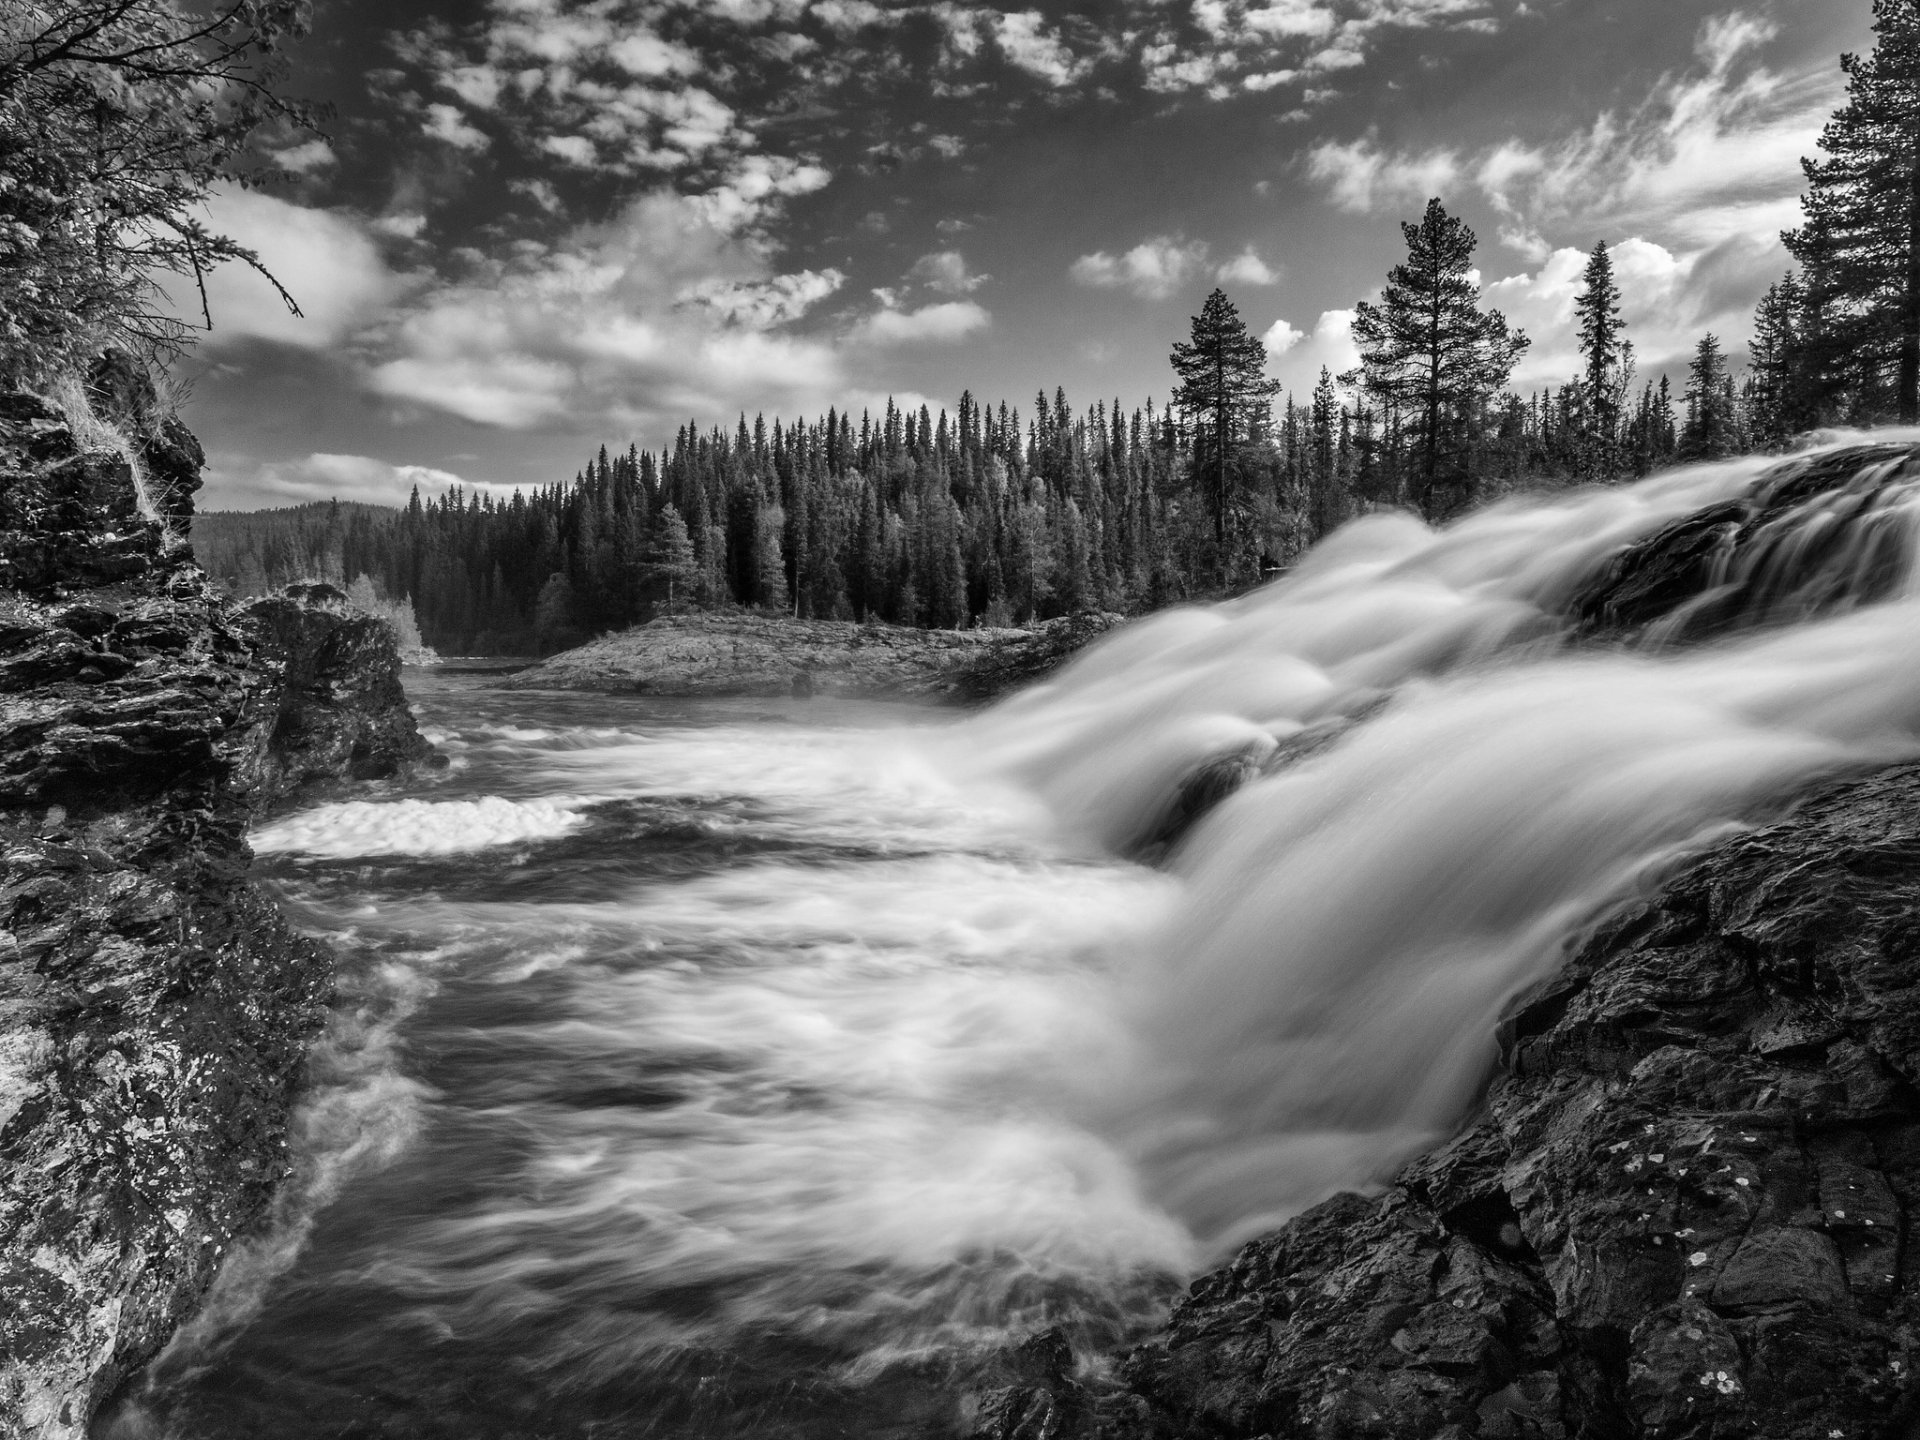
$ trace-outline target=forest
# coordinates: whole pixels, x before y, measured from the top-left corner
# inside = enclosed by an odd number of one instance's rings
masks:
[[[1356,513],[1403,506],[1433,523],[1513,492],[1632,479],[1672,463],[1786,446],[1821,425],[1920,421],[1920,151],[1903,99],[1920,73],[1920,23],[1911,4],[1882,1],[1871,55],[1842,57],[1849,90],[1808,162],[1802,225],[1782,237],[1796,264],[1760,301],[1745,369],[1736,378],[1716,335],[1701,336],[1683,382],[1638,380],[1607,245],[1594,246],[1576,308],[1583,369],[1560,386],[1519,395],[1507,383],[1529,340],[1479,303],[1472,231],[1437,200],[1402,228],[1408,251],[1375,301],[1355,307],[1360,366],[1284,398],[1265,374],[1266,353],[1224,292],[1215,290],[1170,358],[1176,380],[1168,405],[1073,407],[1061,388],[1021,409],[963,394],[953,411],[904,410],[682,428],[662,450],[599,451],[569,479],[503,500],[455,488],[390,511],[336,504],[201,520],[194,543],[208,570],[245,594],[304,578],[367,579],[387,604],[411,604],[426,643],[448,654],[543,654],[665,613],[731,608],[931,627],[1011,626],[1091,608],[1129,612],[1235,592],[1285,570],[1311,544]]]

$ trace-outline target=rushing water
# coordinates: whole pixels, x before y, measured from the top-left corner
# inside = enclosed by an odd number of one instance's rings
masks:
[[[1059,1323],[1089,1357],[1144,1331],[1198,1264],[1339,1187],[1372,1184],[1459,1121],[1488,1075],[1499,1006],[1553,966],[1586,925],[1681,856],[1825,775],[1915,752],[1920,708],[1914,485],[1891,459],[1788,506],[1743,550],[1727,537],[1706,582],[1722,619],[1742,591],[1751,633],[1697,645],[1571,643],[1569,608],[1621,550],[1678,520],[1761,492],[1757,461],[1698,468],[1636,486],[1489,510],[1437,535],[1401,516],[1356,522],[1277,584],[1224,606],[1161,615],[1125,630],[1049,684],[964,723],[922,709],[816,702],[675,702],[496,692],[469,676],[412,676],[415,705],[452,768],[395,789],[285,817],[256,835],[263,870],[298,921],[340,946],[343,990],[296,1125],[297,1171],[270,1232],[232,1257],[206,1309],[105,1429],[119,1436],[877,1436],[950,1430],[971,1374],[1010,1337]],[[1157,869],[1117,857],[1147,851],[1197,769],[1226,758],[1259,775],[1199,821]]]

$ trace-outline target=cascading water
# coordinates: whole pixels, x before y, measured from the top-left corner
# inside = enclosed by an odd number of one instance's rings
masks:
[[[232,1259],[211,1302],[106,1429],[119,1435],[910,1435],[949,1429],[975,1366],[1014,1336],[1058,1323],[1089,1353],[1150,1329],[1178,1281],[1228,1246],[1337,1188],[1372,1184],[1458,1122],[1490,1071],[1496,1014],[1595,920],[1674,859],[1830,774],[1920,750],[1920,598],[1913,583],[1919,466],[1879,436],[1872,447],[1698,467],[1635,485],[1498,506],[1436,534],[1402,515],[1356,521],[1276,584],[1223,606],[1162,613],[1114,635],[1043,687],[958,725],[901,707],[634,700],[488,692],[459,677],[421,680],[415,697],[455,766],[441,779],[284,818],[256,842],[293,912],[343,949],[343,996],[299,1120],[299,1167],[271,1233]]]

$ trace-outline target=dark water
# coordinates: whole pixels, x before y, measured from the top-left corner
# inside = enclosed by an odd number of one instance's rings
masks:
[[[257,836],[265,875],[298,921],[341,947],[341,1001],[296,1128],[300,1169],[273,1234],[229,1266],[211,1304],[105,1432],[193,1437],[754,1436],[925,1433],[951,1427],[969,1372],[1011,1335],[1059,1322],[1090,1346],[1123,1338],[1158,1312],[1190,1249],[1181,1229],[1138,1195],[1125,1162],[1054,1103],[1074,1088],[1075,1049],[1097,1044],[1081,994],[1104,963],[1103,938],[1137,928],[1168,894],[1162,876],[1069,853],[1017,804],[961,795],[942,778],[932,711],[816,702],[680,703],[488,691],[481,676],[408,673],[419,716],[454,768],[389,792],[292,816]]]

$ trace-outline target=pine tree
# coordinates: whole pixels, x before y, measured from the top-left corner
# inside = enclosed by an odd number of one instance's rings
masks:
[[[1830,394],[1844,397],[1853,413],[1867,419],[1885,404],[1890,380],[1892,408],[1903,423],[1920,423],[1920,77],[1920,0],[1873,0],[1874,50],[1869,56],[1843,55],[1848,101],[1831,119],[1818,142],[1826,158],[1802,160],[1810,189],[1803,198],[1804,224],[1782,236],[1805,276],[1810,310],[1820,317],[1817,363]]]
[[[1280,387],[1265,375],[1266,352],[1264,344],[1247,330],[1234,304],[1217,288],[1204,303],[1201,314],[1192,318],[1190,341],[1175,344],[1169,358],[1180,379],[1171,399],[1196,426],[1195,475],[1206,469],[1210,483],[1205,492],[1216,544],[1224,549],[1228,536],[1228,518],[1231,505],[1230,466],[1238,441],[1247,436],[1253,422]],[[1203,452],[1198,436],[1205,435],[1209,447]]]
[[[1798,275],[1792,272],[1769,287],[1755,311],[1753,338],[1749,349],[1751,369],[1751,405],[1756,443],[1768,449],[1779,448],[1792,435],[1817,423],[1806,382],[1803,320],[1805,290]]]
[[[1734,417],[1724,357],[1717,337],[1709,333],[1699,341],[1688,370],[1689,384],[1686,392],[1687,418],[1679,440],[1679,457],[1689,460],[1713,459],[1733,452],[1734,446]]]
[[[1359,384],[1400,417],[1413,447],[1415,497],[1430,521],[1459,508],[1471,494],[1475,423],[1487,397],[1504,385],[1529,342],[1521,332],[1510,332],[1503,315],[1479,310],[1480,289],[1468,276],[1477,238],[1469,227],[1447,213],[1438,198],[1431,200],[1420,223],[1401,225],[1410,257],[1390,272],[1381,303],[1360,302],[1352,328],[1362,363],[1342,381]]]
[[[1584,366],[1583,380],[1586,402],[1586,471],[1600,479],[1612,479],[1619,473],[1622,413],[1632,376],[1632,346],[1622,337],[1625,326],[1620,313],[1621,297],[1606,243],[1595,244],[1584,275],[1584,288],[1575,301]]]

